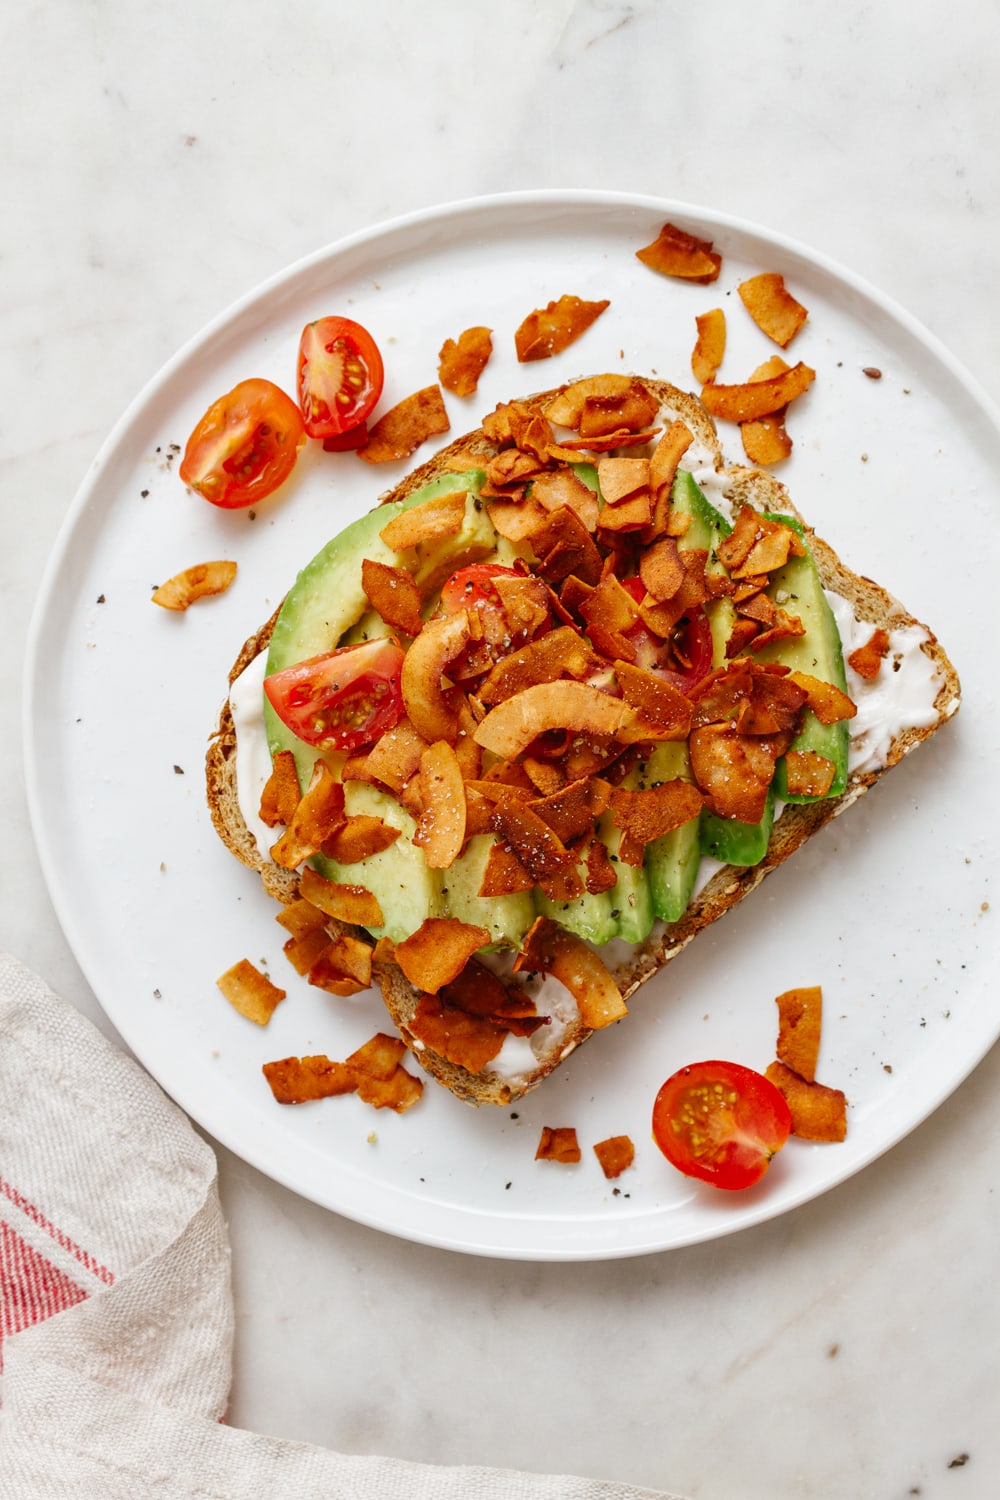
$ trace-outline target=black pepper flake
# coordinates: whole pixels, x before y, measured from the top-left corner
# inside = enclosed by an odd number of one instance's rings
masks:
[[[963,1452],[951,1460],[948,1464],[948,1468],[950,1469],[963,1467],[969,1461],[970,1455]]]
[[[102,592],[97,598],[96,602],[99,606],[106,602],[106,596]]]
[[[140,491],[141,498],[148,498],[150,492],[148,488]]]
[[[152,993],[154,998],[159,999],[163,997],[159,988],[155,988]]]
[[[173,770],[176,775],[181,775],[185,774],[183,768],[177,764],[173,764]]]
[[[880,380],[882,377],[882,371],[878,367],[871,366],[867,367],[863,367],[863,374],[871,380]]]
[[[509,1181],[505,1183],[505,1190],[508,1190],[512,1187],[512,1183],[513,1182]]]

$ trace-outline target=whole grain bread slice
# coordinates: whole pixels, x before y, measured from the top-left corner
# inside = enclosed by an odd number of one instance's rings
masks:
[[[603,954],[626,1000],[700,933],[731,910],[823,826],[851,806],[887,772],[956,713],[960,699],[959,676],[934,634],[924,625],[920,649],[934,666],[936,691],[931,721],[896,732],[876,767],[852,772],[843,795],[808,804],[786,806],[776,821],[765,858],[753,867],[723,866],[712,875],[676,923],[657,922],[647,941],[638,945],[613,944],[614,955]],[[739,465],[725,466],[714,422],[697,398],[664,382],[642,379],[660,402],[659,424],[681,418],[694,434],[698,471],[714,471],[713,485],[735,509],[745,503],[760,511],[793,515],[801,522],[824,587],[848,601],[857,620],[889,632],[921,625],[886,589],[849,569],[796,510],[784,485],[768,472]],[[424,1045],[409,1028],[420,994],[394,964],[375,961],[373,974],[395,1026],[421,1066],[440,1083],[469,1104],[509,1104],[539,1084],[592,1034],[576,1015],[538,1032],[533,1066],[511,1077],[487,1067],[475,1075]],[[298,896],[299,875],[277,867],[259,847],[241,815],[236,778],[236,733],[227,699],[208,750],[206,766],[207,796],[213,823],[224,843],[241,862],[258,872],[267,892],[286,905]],[[488,459],[497,449],[480,429],[446,446],[381,499],[400,500],[458,464],[466,454]],[[230,672],[230,684],[266,648],[279,610],[242,648]],[[558,394],[553,390],[531,400],[543,403]],[[364,929],[348,929],[367,939]]]

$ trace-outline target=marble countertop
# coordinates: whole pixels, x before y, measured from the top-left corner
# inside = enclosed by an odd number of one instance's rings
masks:
[[[95,451],[133,396],[208,319],[283,266],[336,239],[409,210],[487,193],[566,186],[611,189],[682,199],[757,222],[821,250],[889,293],[943,341],[995,399],[1000,397],[999,27],[989,0],[954,8],[947,20],[924,0],[902,9],[849,0],[821,19],[783,0],[684,8],[648,0],[508,0],[501,12],[446,0],[421,8],[392,3],[269,6],[249,0],[239,9],[51,0],[0,20],[3,346],[0,433],[5,531],[0,588],[8,647],[1,662],[0,792],[6,831],[0,940],[110,1035],[114,1032],[77,967],[51,906],[29,826],[22,781],[21,676],[29,617],[49,550]],[[232,1424],[339,1449],[621,1479],[709,1500],[845,1496],[854,1500],[993,1495],[999,1470],[1000,1307],[995,1293],[1000,1225],[1000,1054],[995,1048],[955,1094],[899,1146],[821,1199],[731,1238],[638,1259],[566,1265],[480,1260],[401,1241],[338,1217],[277,1186],[219,1146],[221,1191],[232,1240],[238,1326]]]

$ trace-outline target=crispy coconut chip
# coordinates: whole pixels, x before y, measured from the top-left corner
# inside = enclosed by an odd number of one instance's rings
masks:
[[[889,652],[890,642],[888,633],[883,628],[877,628],[867,642],[849,655],[848,662],[852,669],[865,680],[874,680],[878,675],[883,661]]]
[[[627,1015],[627,1008],[615,980],[601,958],[580,938],[547,917],[538,917],[528,933],[513,967],[515,973],[537,971],[551,974],[572,994],[579,1008],[583,1024],[590,1029],[599,1029]]]
[[[501,839],[495,839],[490,848],[477,895],[486,898],[496,898],[528,891],[534,888],[536,881],[521,863],[513,849]]]
[[[602,815],[610,803],[611,785],[599,777],[580,779],[545,797],[537,799],[529,804],[530,809],[550,827],[563,844],[567,845],[591,832],[595,820]]]
[[[401,677],[401,691],[406,712],[417,733],[429,744],[444,739],[453,744],[460,728],[458,711],[442,686],[441,680],[451,662],[462,652],[470,637],[470,616],[464,609],[453,614],[430,620],[411,645],[404,658]]]
[[[500,1051],[508,1033],[507,1028],[485,1017],[471,1014],[457,1006],[449,1004],[436,994],[421,994],[407,1027],[417,1039],[448,1060],[474,1074],[479,1074]]]
[[[777,743],[777,737],[743,735],[728,726],[713,724],[692,731],[688,742],[693,776],[711,810],[723,817],[749,823],[757,823],[764,813],[778,755],[785,747],[784,742]]]
[[[741,437],[746,457],[752,463],[759,466],[771,466],[789,458],[794,444],[785,427],[785,407],[779,411],[755,421],[740,423]]]
[[[585,886],[589,894],[597,894],[613,889],[617,882],[618,876],[614,865],[611,861],[606,845],[596,837],[590,841],[585,860],[586,875]]]
[[[155,590],[151,596],[154,603],[173,611],[183,611],[201,598],[217,595],[227,590],[234,580],[237,572],[237,564],[232,561],[217,560],[190,566],[174,576]]]
[[[270,857],[274,863],[285,869],[295,869],[307,858],[319,851],[344,823],[344,788],[321,759],[316,761],[308,788],[301,798],[284,833],[270,851]]]
[[[381,540],[394,551],[401,552],[425,542],[438,541],[461,531],[465,515],[467,491],[450,491],[402,511],[379,532]]]
[[[723,259],[713,248],[712,242],[697,238],[668,222],[663,225],[656,240],[636,252],[637,258],[652,269],[662,274],[706,285],[717,280]]]
[[[487,929],[452,918],[436,918],[428,917],[414,933],[395,946],[395,960],[407,979],[420,990],[435,993],[456,978],[469,958],[491,940]]]
[[[650,738],[672,740],[685,739],[690,731],[692,715],[691,703],[684,693],[655,673],[647,671],[623,661],[616,661],[615,672],[624,701],[638,712],[644,724],[649,728]]]
[[[702,385],[713,382],[723,360],[726,343],[726,324],[724,311],[719,307],[696,317],[697,336],[691,359],[691,367],[695,380]]]
[[[676,419],[664,432],[652,454],[650,461],[650,484],[654,499],[650,535],[644,539],[650,541],[665,531],[670,501],[670,492],[680,460],[694,439],[690,430],[684,422]]]
[[[639,491],[619,502],[605,505],[600,513],[599,527],[607,541],[609,533],[612,537],[632,532],[644,532],[650,525],[653,512],[652,497],[649,490]]]
[[[699,815],[705,800],[698,788],[679,778],[648,789],[616,788],[611,795],[612,819],[622,833],[618,856],[628,866],[637,867],[642,865],[647,844],[683,825]]]
[[[718,555],[734,579],[758,578],[770,573],[785,565],[790,555],[802,556],[806,553],[804,545],[794,528],[766,518],[749,506],[742,506],[732,532],[718,544]]]
[[[785,756],[787,791],[790,796],[802,796],[814,798],[824,798],[832,785],[836,770],[834,762],[812,751],[795,751],[789,750]]]
[[[305,977],[331,942],[331,938],[325,928],[315,928],[298,936],[293,935],[283,946],[285,956],[299,975]]]
[[[440,383],[446,390],[459,397],[469,396],[476,391],[479,379],[492,354],[492,330],[483,326],[474,326],[464,330],[457,340],[447,339],[441,349],[439,355],[438,375]]]
[[[510,802],[495,806],[491,819],[491,826],[509,845],[522,866],[536,883],[562,871],[571,863],[573,857],[548,823],[528,805]]]
[[[414,844],[423,849],[427,866],[432,869],[445,869],[451,867],[465,843],[467,814],[465,786],[461,767],[455,752],[448,742],[441,740],[428,747],[420,757],[419,786],[423,807],[423,812],[413,839]]]
[[[639,609],[634,599],[613,574],[608,574],[601,580],[600,584],[581,600],[578,606],[580,615],[586,623],[588,634],[596,649],[608,659],[619,658],[630,661],[637,655],[634,646],[625,635],[639,620]]]
[[[428,743],[416,730],[405,714],[393,727],[382,735],[365,757],[363,779],[380,783],[398,795],[419,769],[421,757]]]
[[[280,825],[286,826],[292,821],[301,796],[294,756],[290,750],[278,751],[273,759],[271,772],[261,794],[259,813],[262,821],[268,828]]]
[[[589,532],[593,532],[597,526],[600,507],[598,496],[569,468],[540,474],[531,483],[530,499],[538,503],[547,514],[565,505],[575,512]]]
[[[324,927],[328,917],[310,902],[300,897],[289,903],[274,918],[293,938],[298,938],[315,929]]]
[[[490,711],[476,730],[475,739],[481,746],[504,759],[515,759],[538,737],[553,730],[567,730],[603,737],[614,737],[627,744],[644,736],[637,730],[639,718],[631,708],[597,689],[583,683],[560,681],[530,687],[502,702]]]
[[[649,594],[658,602],[669,600],[675,595],[685,578],[685,568],[676,540],[666,535],[644,551],[640,560],[639,575]]]
[[[843,1092],[815,1082],[808,1082],[782,1063],[777,1061],[766,1067],[766,1076],[784,1095],[792,1117],[792,1135],[815,1142],[840,1142],[845,1139],[847,1128],[846,1108],[847,1102]]]
[[[779,411],[807,390],[815,377],[815,371],[800,362],[784,372],[768,379],[736,385],[720,385],[712,383],[703,387],[700,398],[711,415],[738,423],[753,421]]]
[[[603,456],[598,460],[597,469],[601,492],[607,504],[614,505],[648,488],[650,484],[650,459],[622,456]]]
[[[343,823],[322,845],[323,854],[340,864],[354,864],[382,852],[396,841],[401,831],[375,815],[359,814],[347,817]]]
[[[574,430],[578,430],[587,399],[624,400],[634,383],[632,376],[616,374],[605,374],[585,378],[571,383],[548,402],[544,409],[545,418],[554,425]]]
[[[635,1155],[635,1149],[631,1138],[626,1135],[609,1137],[595,1144],[593,1148],[606,1179],[615,1179],[632,1165]]]
[[[575,1127],[555,1127],[543,1126],[535,1155],[535,1160],[552,1161],[563,1164],[574,1164],[582,1160]]]
[[[631,381],[624,392],[612,394],[594,391],[585,396],[578,420],[574,425],[582,440],[617,434],[623,430],[633,433],[645,431],[654,420],[659,410],[659,402],[640,381]]]
[[[241,1015],[260,1026],[266,1026],[278,1004],[286,997],[286,991],[276,986],[247,959],[241,959],[215,981],[225,997]]]
[[[783,348],[788,346],[808,317],[807,309],[786,290],[783,275],[776,273],[762,273],[739,284],[737,290],[752,319],[763,332]]]
[[[307,977],[310,984],[341,996],[349,997],[370,987],[372,976],[372,945],[348,933],[342,933],[334,937],[318,955],[308,971]]]
[[[411,394],[384,413],[369,431],[368,441],[357,450],[358,456],[371,464],[378,464],[407,458],[425,441],[432,436],[449,431],[450,425],[439,386],[435,384]]]
[[[602,576],[603,560],[600,550],[575,511],[564,505],[549,515],[543,525],[531,536],[532,548],[539,561],[535,572],[553,585],[560,583],[571,574],[588,583],[596,585]]]
[[[779,1027],[776,1054],[778,1059],[807,1082],[814,1082],[821,1038],[822,1018],[822,990],[820,986],[793,988],[776,997],[779,1019]]]
[[[340,884],[327,880],[307,864],[302,871],[300,879],[300,892],[302,897],[325,915],[347,923],[368,927],[383,925],[383,915],[376,897],[364,885]]]
[[[422,600],[420,591],[413,577],[405,568],[392,566],[367,558],[362,561],[362,588],[371,605],[386,623],[410,636],[417,636],[423,624],[421,614]]]
[[[300,1104],[338,1095],[356,1092],[363,1101],[377,1108],[387,1107],[401,1113],[418,1101],[423,1091],[423,1082],[407,1073],[398,1061],[406,1050],[398,1038],[378,1034],[359,1049],[345,1062],[336,1062],[323,1055],[292,1057],[264,1064],[263,1073],[277,1102],[283,1104]]]
[[[544,526],[548,514],[541,504],[528,496],[523,499],[494,499],[487,506],[487,512],[496,532],[509,541],[522,541],[530,538]]]
[[[829,725],[854,717],[857,712],[856,706],[848,696],[833,684],[801,672],[791,672],[789,676],[790,681],[805,693],[807,705],[822,725]]]
[[[519,362],[537,361],[560,353],[574,343],[610,305],[608,300],[589,302],[572,295],[563,295],[556,301],[550,301],[544,309],[536,309],[526,317],[515,332],[515,347]]]

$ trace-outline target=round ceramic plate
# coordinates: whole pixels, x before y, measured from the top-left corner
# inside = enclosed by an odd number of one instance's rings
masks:
[[[975,578],[997,575],[998,532],[992,514],[1000,448],[996,414],[955,361],[906,314],[849,273],[788,239],[692,206],[633,196],[567,191],[485,199],[419,213],[341,242],[288,269],[225,313],[175,358],[132,405],[93,463],[51,561],[33,625],[28,662],[27,767],[32,818],[52,897],[72,948],[109,1017],[149,1072],[204,1129],[263,1173],[343,1215],[413,1240],[484,1255],[562,1260],[633,1255],[714,1238],[782,1213],[841,1182],[901,1139],[957,1086],[996,1039],[995,951],[983,919],[1000,845],[992,787],[1000,724],[986,599]],[[963,676],[964,708],[952,722],[639,992],[626,1022],[595,1038],[514,1108],[472,1110],[429,1081],[419,1105],[400,1117],[346,1096],[292,1109],[275,1104],[260,1069],[267,1059],[318,1053],[341,1059],[387,1021],[375,993],[341,1001],[301,982],[283,957],[274,906],[213,834],[202,787],[204,754],[240,644],[271,614],[300,567],[406,471],[311,447],[289,485],[254,513],[218,511],[186,491],[176,473],[178,451],[207,405],[243,377],[267,376],[292,391],[298,336],[307,320],[345,312],[371,329],[386,358],[384,408],[435,379],[439,347],[472,323],[493,328],[495,352],[475,398],[447,400],[454,439],[500,402],[587,373],[636,370],[689,386],[696,314],[722,305],[730,334],[721,380],[740,381],[774,351],[735,295],[738,282],[759,271],[779,271],[811,314],[792,351],[816,370],[815,383],[788,416],[796,450],[781,472],[799,509],[852,567],[882,582],[939,635]],[[848,1139],[825,1147],[791,1141],[755,1190],[725,1195],[677,1175],[650,1141],[650,1109],[659,1084],[682,1063],[721,1056],[763,1069],[775,1054],[776,994],[802,984],[822,985],[826,1004],[819,1078],[848,1094]],[[527,312],[565,293],[611,300],[609,309],[573,347],[541,366],[517,364],[512,333]],[[688,285],[651,273],[634,255],[669,219],[716,243],[724,268],[713,286]],[[230,592],[175,616],[150,604],[151,588],[187,565],[219,556],[239,563]],[[265,1030],[245,1021],[221,997],[215,978],[243,956],[268,969],[289,992]],[[533,1160],[541,1126],[575,1125],[584,1156],[573,1168]],[[591,1146],[620,1133],[636,1142],[636,1165],[615,1182],[605,1181]],[[739,459],[739,432],[727,428],[723,443]]]

